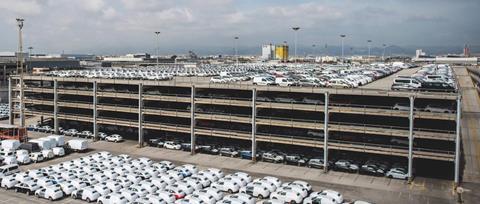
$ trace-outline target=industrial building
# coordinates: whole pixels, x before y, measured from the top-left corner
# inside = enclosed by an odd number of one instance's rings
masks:
[[[287,44],[283,44],[281,45],[276,45],[275,48],[275,58],[276,60],[280,60],[282,62],[287,62],[289,57],[289,48]]]
[[[123,135],[127,139],[138,140],[140,147],[148,139],[162,135],[170,135],[188,140],[194,146],[205,139],[227,140],[237,144],[247,144],[254,156],[258,146],[275,145],[309,149],[317,156],[324,156],[327,162],[330,154],[342,154],[365,155],[407,161],[411,179],[414,167],[418,173],[423,171],[421,165],[438,164],[448,167],[437,171],[451,176],[458,182],[460,155],[459,138],[460,96],[456,93],[407,92],[369,89],[344,89],[260,86],[233,84],[211,84],[173,83],[168,81],[76,78],[70,78],[28,75],[23,78],[24,91],[25,114],[40,116],[52,119],[55,128],[64,127],[73,122],[87,124],[96,135],[101,127],[117,126],[133,130],[135,134]],[[10,106],[21,101],[16,96],[22,92],[20,78],[16,76],[9,81],[11,99]],[[429,112],[420,110],[427,105],[453,107],[451,112]],[[404,104],[408,108],[399,110],[392,108],[399,104]],[[280,52],[283,58],[288,48],[284,46]],[[146,131],[156,133],[145,138]],[[20,110],[15,110],[15,114],[20,114]]]

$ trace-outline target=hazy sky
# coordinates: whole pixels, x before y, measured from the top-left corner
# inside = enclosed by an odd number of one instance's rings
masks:
[[[118,0],[0,0],[0,51],[14,51],[17,45],[16,25],[15,17],[25,17],[25,26],[24,30],[25,46],[34,46],[34,52],[59,53],[63,50],[67,53],[103,53],[154,52],[155,46],[154,31],[161,31],[160,47],[161,53],[184,52],[189,49],[200,51],[234,46],[233,37],[240,36],[239,47],[254,47],[266,43],[293,42],[292,26],[300,26],[298,43],[304,45],[319,44],[340,45],[339,34],[347,34],[345,44],[356,46],[365,46],[368,39],[374,40],[372,46],[380,46],[384,43],[402,46],[460,46],[466,43],[480,45],[480,0],[319,0],[313,1],[297,0]]]

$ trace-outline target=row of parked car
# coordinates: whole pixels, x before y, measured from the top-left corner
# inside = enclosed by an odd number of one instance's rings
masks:
[[[415,73],[410,76],[399,76],[395,78],[391,87],[392,90],[413,90],[422,91],[445,92],[456,92],[457,88],[455,77],[452,70],[450,66],[446,64],[430,64],[424,66]]]
[[[95,202],[105,204],[143,203],[212,204],[218,203],[223,204],[252,204],[257,203],[272,204],[281,203],[336,204],[346,202],[342,194],[336,191],[328,189],[320,191],[314,191],[309,183],[302,181],[283,182],[278,178],[270,176],[253,179],[248,173],[238,172],[226,175],[222,170],[213,168],[201,170],[194,165],[188,164],[177,166],[169,161],[156,162],[148,158],[144,157],[134,159],[124,154],[115,156],[108,152],[98,152],[90,155],[42,168],[29,170],[25,172],[19,172],[18,166],[12,165],[0,167],[1,188],[13,189],[17,192],[35,196],[53,201],[69,196],[73,199],[79,199],[89,202]],[[356,204],[364,204],[369,203],[364,201],[355,201]]]
[[[93,139],[94,135],[91,131],[87,130],[81,131],[81,132],[76,129],[66,129],[66,130],[61,127],[59,127],[59,134],[62,134],[66,136],[79,137],[85,138],[88,139]],[[113,134],[109,135],[103,132],[98,132],[98,136],[100,140],[104,140],[110,142],[120,142],[124,141],[123,137],[121,135],[117,134]],[[48,125],[29,125],[26,130],[48,133],[54,133],[54,129]]]
[[[389,178],[402,179],[408,179],[408,174],[406,166],[400,163],[396,163],[392,165],[387,162],[371,159],[364,162],[356,161],[349,159],[331,159],[327,163],[328,168],[336,171],[340,171],[378,176],[385,176]],[[320,169],[324,168],[324,161],[323,157],[315,157],[311,158],[298,154],[288,154],[278,150],[264,151],[259,150],[256,155],[257,160],[266,162],[277,163],[282,163],[290,165],[303,166]],[[218,147],[207,145],[196,145],[196,151],[200,153],[230,157],[237,157],[243,159],[252,159],[252,152],[249,150],[241,150],[231,147]],[[191,143],[183,143],[176,141],[166,141],[156,138],[148,141],[150,146],[167,148],[165,149],[191,151]]]
[[[2,120],[8,118],[9,116],[10,111],[7,103],[0,103],[0,120]]]

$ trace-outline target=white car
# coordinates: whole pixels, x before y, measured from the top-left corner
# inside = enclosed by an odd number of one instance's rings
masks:
[[[64,197],[64,194],[60,187],[56,185],[52,185],[54,186],[50,186],[43,188],[41,188],[36,191],[35,192],[35,196],[37,196],[39,198],[43,198],[48,199],[51,201],[57,200]]]
[[[386,173],[386,177],[391,178],[400,179],[404,179],[404,180],[408,179],[408,172],[406,171],[402,168],[392,168]]]
[[[1,181],[1,187],[6,188],[4,189],[9,189],[14,187],[17,183],[20,183],[15,179],[15,175],[12,175],[4,177]]]
[[[97,199],[97,203],[100,204],[125,204],[129,202],[126,198],[126,197],[119,193],[110,193],[112,194],[102,196]]]
[[[52,151],[55,156],[61,157],[65,155],[65,152],[63,147],[56,147],[52,148]]]
[[[252,179],[250,175],[246,173],[242,172],[237,172],[232,175],[238,177],[242,178],[248,183],[252,181]]]
[[[114,135],[107,136],[105,139],[106,141],[111,142],[115,142],[115,143],[123,141],[123,140],[122,136],[121,136],[117,134],[112,134]]]
[[[71,195],[72,192],[76,190],[77,190],[74,185],[70,182],[69,181],[65,181],[63,182],[62,182],[58,184],[65,195]]]
[[[244,203],[249,204],[255,204],[255,198],[254,198],[250,195],[243,193],[238,193],[234,194],[225,196],[226,199],[238,199],[243,201]]]
[[[169,170],[175,168],[175,164],[171,163],[173,162],[168,161],[164,161],[166,160],[159,162],[159,164],[164,166]]]
[[[240,189],[240,192],[243,193],[259,198],[259,199],[268,198],[271,192],[271,191],[264,186],[262,185],[248,184],[250,185],[245,186]]]
[[[164,144],[164,148],[169,149],[175,150],[179,150],[181,149],[181,145],[176,143],[172,141],[166,141]]]
[[[286,203],[301,203],[303,199],[303,198],[299,192],[289,191],[285,191],[279,190],[281,191],[276,191],[272,193],[271,192],[270,199],[276,199],[282,201]]]
[[[311,204],[315,203],[322,204],[337,204],[334,199],[330,197],[316,196],[310,196],[306,198],[305,198],[303,202],[303,204]]]
[[[32,162],[36,163],[38,162],[42,162],[44,159],[43,154],[40,152],[31,152],[29,156]]]
[[[129,202],[133,202],[139,198],[139,194],[138,196],[135,192],[125,189],[120,191],[121,195],[125,197]]]
[[[85,187],[87,188],[80,189],[73,192],[72,191],[71,197],[74,199],[79,199],[77,198],[84,200],[88,202],[95,201],[101,196],[99,192],[98,192],[92,187]]]
[[[235,193],[239,191],[240,187],[239,183],[236,182],[231,180],[224,180],[220,179],[220,180],[211,184],[211,187],[218,189],[222,191],[227,192],[231,194],[231,193]]]
[[[455,111],[448,108],[436,105],[429,104],[431,105],[427,105],[424,109],[424,111],[428,112],[439,113],[454,113]]]
[[[199,193],[206,193],[214,197],[217,201],[222,199],[224,196],[223,190],[222,192],[221,190],[211,187],[207,188],[205,188],[194,192],[194,194]]]
[[[112,193],[111,192],[111,190],[105,185],[101,183],[97,183],[99,184],[96,184],[92,187],[102,196]]]
[[[153,195],[160,198],[168,203],[173,203],[176,199],[174,194],[167,191],[161,190],[159,192],[158,190],[156,194]]]
[[[307,192],[310,192],[312,188],[310,184],[307,182],[298,180],[294,180],[296,181],[285,183],[281,186],[298,186],[306,189]]]
[[[324,190],[323,190],[318,194],[322,197],[327,197],[331,198],[337,203],[343,203],[343,195],[336,191],[328,189]]]

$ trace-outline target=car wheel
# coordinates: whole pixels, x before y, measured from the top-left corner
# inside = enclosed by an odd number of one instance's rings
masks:
[[[35,195],[37,196],[35,197],[40,198],[40,195],[38,194]],[[74,197],[74,199],[75,199],[75,198]]]
[[[91,202],[89,198],[86,199],[86,200],[89,204]]]
[[[233,193],[232,189],[228,189],[228,193],[232,194]]]
[[[259,194],[261,195],[258,195],[258,199],[263,199],[263,195]]]
[[[391,175],[387,176],[388,178],[392,179],[393,177],[394,176]]]
[[[102,201],[98,201],[99,204],[103,204],[103,202]]]
[[[289,203],[293,204],[296,204],[296,201],[293,200]]]
[[[50,199],[48,200],[53,201],[53,198],[51,197],[48,198]]]

